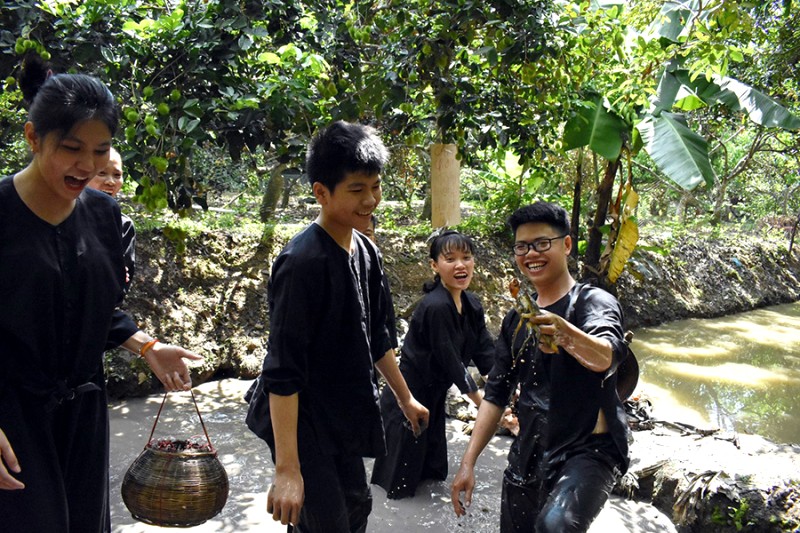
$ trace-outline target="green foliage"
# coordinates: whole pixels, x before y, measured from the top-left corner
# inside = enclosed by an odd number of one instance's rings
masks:
[[[265,164],[262,151],[251,153],[248,160],[242,159],[235,161],[231,158],[229,152],[216,144],[208,143],[194,151],[192,165],[193,172],[202,177],[202,178],[211,190],[221,193],[228,192],[261,191],[262,183],[257,169]]]
[[[298,11],[279,2],[243,13],[238,2],[227,0],[203,2],[153,2],[92,0],[78,4],[70,2],[24,2],[17,9],[3,12],[3,18],[45,47],[58,71],[78,70],[96,74],[108,82],[122,106],[125,144],[121,147],[128,175],[140,184],[136,194],[154,208],[162,207],[155,198],[160,195],[172,209],[179,212],[189,210],[194,202],[204,206],[208,183],[191,167],[197,147],[212,143],[225,144],[234,160],[238,160],[244,149],[273,148],[280,159],[300,162],[308,135],[330,118],[324,110],[328,99],[321,96],[316,83],[328,67],[320,54],[292,42],[301,25]],[[3,59],[3,75],[14,71],[16,67],[7,55]],[[9,38],[4,34],[0,48]],[[288,141],[300,135],[300,142]]]
[[[25,113],[19,109],[21,94],[16,88],[16,82],[12,83],[6,82],[5,90],[0,95],[0,152],[3,156],[0,160],[0,176],[6,176],[17,172],[27,164],[29,158],[27,146],[23,138],[23,125],[26,119]]]
[[[564,149],[569,150],[586,146],[606,159],[613,161],[619,157],[623,144],[623,135],[621,135],[627,128],[623,120],[612,112],[608,111],[602,99],[598,97],[593,101],[580,102],[577,106],[578,111],[565,125],[563,138],[564,144]]]
[[[385,126],[387,130],[407,138],[413,144],[427,145],[431,142],[453,142],[459,145],[459,153],[470,162],[475,149],[511,146],[525,159],[538,152],[538,112],[534,101],[543,94],[535,79],[526,74],[547,53],[550,3],[542,0],[531,2],[482,2],[468,0],[433,3],[414,0],[406,2],[395,2],[394,8],[361,13],[363,24],[352,32],[370,40],[363,47],[369,67],[355,77],[364,80],[364,103]]]
[[[688,128],[685,118],[681,115],[663,112],[658,116],[649,115],[637,125],[637,129],[641,135],[643,142],[649,153],[659,168],[681,187],[691,190],[704,181],[709,187],[713,184],[715,176],[708,157],[708,147],[705,139]]]
[[[737,531],[741,531],[746,527],[752,525],[752,522],[746,520],[746,516],[750,508],[748,501],[743,499],[739,503],[739,507],[728,507],[727,512],[717,508],[713,508],[711,519],[712,523],[724,526],[733,526]]]
[[[167,225],[162,230],[165,237],[175,246],[176,252],[180,257],[186,252],[186,241],[189,234],[188,230],[186,228],[179,225]]]
[[[569,208],[576,184],[582,185],[581,221],[597,208],[597,190],[605,160],[616,160],[621,153],[632,153],[635,185],[652,218],[671,217],[674,212],[701,220],[756,220],[766,215],[798,213],[800,155],[796,136],[775,132],[758,138],[759,126],[796,129],[800,90],[797,56],[797,10],[785,10],[775,2],[550,1],[392,0],[382,3],[209,0],[204,2],[119,0],[53,1],[22,0],[0,6],[0,77],[15,77],[22,52],[34,51],[51,60],[55,71],[88,71],[106,80],[123,108],[121,151],[138,200],[151,210],[169,209],[188,216],[195,205],[206,206],[210,191],[259,194],[270,171],[279,165],[299,176],[309,136],[332,119],[358,120],[377,125],[394,155],[384,175],[385,197],[405,204],[398,217],[406,217],[427,194],[428,144],[436,139],[457,143],[462,161],[464,198],[474,205],[487,230],[496,227],[518,204],[548,197]],[[6,81],[0,94],[0,142],[6,174],[20,169],[29,157],[19,134],[24,115],[14,81]],[[242,203],[219,217],[223,225],[236,223],[250,208]]]

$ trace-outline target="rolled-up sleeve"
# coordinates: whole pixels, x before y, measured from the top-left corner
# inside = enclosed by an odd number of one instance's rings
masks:
[[[624,341],[623,322],[623,315],[621,307],[616,299],[611,294],[601,289],[594,288],[582,292],[579,302],[575,307],[577,311],[576,324],[581,330],[590,335],[610,341],[612,348],[612,359],[611,366],[605,372],[606,378],[614,374],[619,365],[627,355],[627,347]]]
[[[284,396],[294,394],[304,389],[308,381],[308,354],[312,336],[315,332],[311,326],[315,315],[314,303],[319,286],[315,287],[310,286],[309,281],[315,279],[312,272],[307,272],[307,262],[294,261],[290,253],[279,257],[275,262],[269,284],[270,318],[270,334],[262,374],[266,388],[269,392]]]

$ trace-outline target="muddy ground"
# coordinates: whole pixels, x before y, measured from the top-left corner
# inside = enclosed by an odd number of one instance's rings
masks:
[[[287,530],[266,513],[266,492],[275,472],[267,445],[248,430],[243,422],[244,408],[242,397],[251,382],[229,378],[205,383],[196,388],[195,395],[212,443],[219,451],[219,459],[226,470],[229,482],[228,500],[221,513],[204,524],[185,530],[198,533],[283,533]],[[421,484],[414,497],[401,500],[389,500],[382,488],[372,485],[373,503],[368,526],[369,533],[496,533],[499,528],[499,506],[502,474],[511,440],[508,436],[494,436],[476,467],[477,485],[468,517],[456,518],[450,500],[450,483],[469,439],[463,432],[464,423],[452,418],[446,426],[450,477],[445,481],[426,481]],[[112,533],[155,533],[159,531],[182,531],[143,524],[132,517],[121,497],[121,487],[127,467],[134,461],[147,439],[162,398],[161,394],[114,401],[111,406],[111,497]],[[649,504],[614,495],[592,525],[589,533],[676,533],[668,515]],[[202,434],[189,397],[184,394],[171,394],[157,427],[156,436]],[[365,469],[370,473],[373,459],[365,459]]]

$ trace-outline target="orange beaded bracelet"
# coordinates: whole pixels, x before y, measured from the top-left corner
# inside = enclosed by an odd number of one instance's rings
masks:
[[[144,357],[149,350],[158,342],[159,342],[158,339],[154,338],[153,339],[149,341],[142,345],[139,352],[140,357]]]

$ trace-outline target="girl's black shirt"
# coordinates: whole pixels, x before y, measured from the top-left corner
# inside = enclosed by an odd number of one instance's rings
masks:
[[[46,400],[58,391],[74,388],[88,382],[102,380],[102,358],[104,350],[118,346],[139,329],[129,317],[116,308],[122,301],[125,276],[120,212],[116,202],[104,193],[86,188],[78,198],[74,210],[65,221],[54,226],[35,215],[20,198],[10,177],[0,181],[0,314],[0,397],[4,386],[14,387]]]
[[[482,376],[488,374],[494,362],[494,351],[493,340],[486,327],[484,311],[479,299],[472,293],[465,291],[461,293],[462,310],[459,314],[450,292],[439,282],[422,300],[413,313],[409,328],[402,347],[400,365],[404,375],[413,377],[409,380],[424,386],[437,384],[447,387],[454,383],[463,394],[477,391],[477,386],[467,370],[470,361],[474,362]]]

